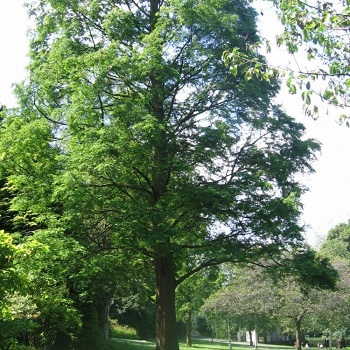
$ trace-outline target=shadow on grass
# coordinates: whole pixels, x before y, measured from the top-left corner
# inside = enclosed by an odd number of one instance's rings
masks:
[[[154,350],[156,346],[154,342],[139,340],[135,340],[121,339],[113,338],[109,343],[111,346],[111,350]],[[182,342],[180,342],[180,350],[198,349],[205,350],[227,350],[229,345],[227,341],[219,341],[208,339],[197,339],[199,338],[193,340],[192,347],[188,347]],[[258,350],[292,350],[295,348],[292,346],[276,345],[268,344],[259,344]],[[246,343],[238,343],[234,342],[232,345],[232,350],[240,350],[244,349],[251,350],[255,350],[255,348]]]
[[[229,345],[228,341],[207,338],[193,337],[193,344],[192,348],[203,348],[204,345],[206,350],[216,349],[221,349],[224,347],[227,349]],[[293,350],[294,346],[287,345],[267,344],[259,343],[257,349],[259,350],[263,349],[264,350]],[[254,350],[256,346],[252,346],[245,342],[232,342],[232,349],[241,349]]]
[[[154,350],[155,348],[155,344],[156,343],[142,340],[134,340],[120,339],[114,338],[110,340],[110,344],[113,345],[113,349],[118,350],[144,350],[142,349],[149,350]]]

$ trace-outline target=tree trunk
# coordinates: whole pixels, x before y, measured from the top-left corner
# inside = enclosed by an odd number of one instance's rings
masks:
[[[109,340],[109,315],[110,307],[111,303],[110,300],[104,305],[103,324],[102,322],[103,332],[103,336],[105,341]]]
[[[232,336],[231,327],[231,323],[229,319],[228,324],[228,329],[229,345],[229,350],[232,350]]]
[[[192,316],[191,309],[189,309],[187,314],[186,327],[186,345],[187,347],[191,347],[192,345],[192,336],[191,338],[192,330]]]
[[[332,331],[330,331],[329,334],[329,349],[332,349]]]
[[[175,305],[175,281],[173,267],[172,255],[170,252],[165,255],[154,259],[156,278],[156,350],[179,350],[177,331]]]
[[[296,320],[296,339],[298,350],[301,350],[301,318]]]
[[[265,330],[263,334],[264,340],[264,344],[267,344],[268,342],[267,337],[267,333]]]
[[[248,330],[249,336],[250,347],[251,346],[253,346],[255,344],[253,343],[252,330],[250,329]]]
[[[100,296],[101,300],[99,302],[97,306],[97,311],[99,326],[99,328],[102,333],[103,338],[105,341],[109,340],[109,314],[110,308],[112,301],[112,297],[106,291],[105,293],[101,292]]]

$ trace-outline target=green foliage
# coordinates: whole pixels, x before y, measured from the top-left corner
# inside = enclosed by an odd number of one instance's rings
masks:
[[[321,99],[335,106],[343,108],[349,106],[349,95],[347,87],[350,73],[348,63],[350,53],[347,40],[347,31],[349,27],[348,15],[350,10],[348,3],[344,2],[333,3],[325,0],[316,3],[309,1],[296,1],[272,0],[276,5],[277,12],[281,21],[284,26],[284,31],[277,41],[279,45],[285,45],[291,54],[304,49],[306,58],[310,61],[317,63],[315,68],[305,72],[297,72],[296,77],[299,81],[303,99],[306,105],[306,113],[312,115],[318,113],[318,107],[309,108],[311,101],[311,94],[319,95]],[[348,116],[344,115],[341,119],[348,124]],[[326,84],[322,84],[319,80],[326,80]]]
[[[124,326],[119,324],[116,320],[111,319],[110,322],[110,337],[113,338],[132,339],[139,339],[136,330],[128,326]]]
[[[276,42],[278,46],[285,46],[291,54],[304,52],[305,59],[311,62],[310,68],[293,72],[289,67],[272,67],[267,64],[249,56],[238,47],[233,47],[224,52],[223,60],[230,68],[231,73],[235,76],[241,74],[248,80],[254,78],[270,81],[283,78],[291,94],[300,93],[303,102],[306,115],[317,117],[320,110],[319,105],[325,102],[341,109],[339,120],[349,126],[349,116],[343,110],[350,105],[348,88],[350,72],[348,63],[350,51],[348,45],[348,36],[349,22],[348,17],[350,10],[349,4],[345,2],[335,3],[325,0],[315,2],[308,1],[271,0],[275,5],[278,16],[284,27],[283,33],[277,37]],[[262,40],[254,44],[248,43],[249,50],[257,53],[265,43],[267,53],[272,51],[269,42]]]
[[[230,51],[224,51],[222,57],[223,61],[229,68],[231,74],[235,76],[242,75],[246,81],[253,80],[260,80],[265,81],[271,83],[276,83],[277,78],[280,76],[280,72],[277,68],[269,67],[266,62],[262,61],[261,57],[251,57],[254,56],[260,47],[260,44],[256,44],[254,45],[250,45],[248,53],[242,52],[239,47],[235,47]],[[287,85],[291,88],[291,80]]]
[[[22,118],[10,120],[6,130],[5,161],[23,157],[21,164],[28,172],[12,169],[11,185],[24,195],[16,198],[19,208],[26,203],[43,214],[56,203],[65,203],[60,225],[69,225],[71,230],[83,236],[84,229],[78,227],[89,227],[91,237],[98,236],[97,230],[104,225],[106,233],[103,244],[153,252],[160,244],[168,248],[170,238],[177,237],[170,245],[188,240],[190,236],[183,228],[194,222],[193,214],[201,221],[207,216],[207,231],[211,221],[220,220],[229,226],[248,211],[251,217],[248,232],[262,232],[261,244],[266,240],[267,226],[282,214],[291,221],[299,212],[284,199],[295,193],[296,202],[301,192],[297,184],[289,179],[294,173],[310,169],[308,162],[319,145],[309,140],[301,141],[303,127],[291,120],[277,108],[269,110],[268,100],[276,91],[276,86],[261,82],[246,82],[226,75],[220,59],[221,43],[230,38],[230,44],[244,48],[246,43],[235,33],[249,29],[252,41],[256,40],[256,28],[252,26],[255,13],[245,4],[216,4],[218,13],[204,16],[205,4],[194,11],[194,19],[183,9],[186,4],[167,4],[160,13],[159,28],[150,34],[139,35],[137,28],[132,27],[135,37],[124,39],[134,42],[140,52],[133,52],[135,46],[120,49],[120,31],[111,28],[110,16],[119,16],[122,27],[128,27],[128,10],[115,11],[107,6],[98,11],[87,2],[78,8],[73,3],[67,8],[55,5],[48,13],[44,7],[33,9],[38,21],[38,35],[32,44],[33,58],[31,72],[34,84],[31,91],[21,89],[22,104],[31,99],[29,93],[36,94],[36,103],[24,123]],[[150,106],[157,86],[147,87],[146,82],[157,56],[151,59],[157,43],[155,36],[172,43],[175,50],[184,55],[182,59],[186,66],[181,68],[178,55],[165,56],[161,65],[156,67],[164,77],[163,106],[168,110],[160,119]],[[201,67],[197,74],[200,82],[195,94],[184,95],[184,101],[177,101],[179,88],[191,88],[190,65]],[[75,36],[92,22],[96,23],[92,30],[99,32],[97,43]],[[202,25],[194,33],[188,47],[181,36],[195,20]],[[93,21],[79,23],[66,21],[76,12],[88,14]],[[231,177],[225,177],[225,168],[233,165],[248,169],[241,174],[234,171]],[[32,140],[41,140],[37,146],[25,141],[33,128],[38,135]],[[233,21],[233,29],[219,26],[212,26],[213,21]],[[149,229],[149,223],[156,220],[160,223],[162,234]],[[11,134],[18,135],[18,139],[12,140],[17,146],[27,148],[23,152],[11,147]],[[35,163],[25,164],[32,159],[25,153],[34,150],[38,157]],[[209,127],[191,117],[198,114],[207,119]],[[177,20],[173,21],[170,15],[171,11],[180,11]],[[244,139],[243,135],[251,126],[257,129]],[[66,35],[55,37],[55,32],[59,26]],[[49,36],[55,38],[47,51],[46,44]],[[287,236],[287,226],[275,228]],[[264,132],[267,136],[261,143],[255,143]],[[180,211],[186,203],[188,216]],[[143,235],[147,231],[147,238],[135,245]],[[46,200],[46,209],[37,206]],[[47,99],[46,107],[37,105]],[[60,131],[55,131],[61,124],[66,126]],[[186,131],[180,132],[179,125],[183,125]],[[55,133],[62,137],[55,141]],[[133,219],[141,214],[141,221]],[[119,71],[129,72],[125,77]],[[198,106],[195,112],[189,106]],[[289,234],[294,235],[295,225]],[[222,177],[223,184],[216,182]],[[212,115],[206,117],[207,109]],[[194,124],[186,123],[192,118]],[[41,169],[38,177],[36,168]],[[217,236],[225,239],[218,231]],[[173,96],[173,103],[167,96]],[[132,90],[127,86],[132,82]],[[33,177],[37,182],[29,181]]]
[[[264,332],[274,330],[276,325],[271,317],[275,304],[275,296],[272,282],[262,274],[261,269],[255,268],[237,268],[232,270],[233,277],[231,283],[210,296],[205,302],[202,309],[209,323],[214,331],[220,330],[223,326],[224,330],[228,326],[233,325],[239,329],[248,331],[257,330]]]
[[[322,294],[318,317],[314,318],[314,323],[322,330],[328,329],[328,332],[340,331],[344,331],[348,332],[348,322],[349,324],[348,312],[350,304],[349,295],[350,276],[349,263],[349,223],[340,223],[330,230],[327,235],[326,240],[320,249],[320,254],[329,258],[332,262],[332,264],[338,273],[339,279],[335,290],[324,295]]]
[[[331,264],[328,258],[325,258],[318,254],[314,251],[310,249],[306,249],[306,250],[294,256],[292,264],[295,269],[294,277],[298,280],[300,285],[304,285],[306,290],[309,286],[322,289],[334,289],[338,279],[338,275],[336,271]]]
[[[65,255],[74,254],[74,249],[70,253],[65,245],[67,240],[55,241],[53,232],[46,232],[41,234],[35,234],[35,238],[27,239],[28,243],[34,239],[46,248],[34,254],[29,259],[21,262],[21,268],[26,271],[28,282],[27,291],[31,301],[36,306],[36,313],[35,317],[31,316],[37,325],[36,330],[33,335],[35,345],[45,348],[55,347],[59,343],[69,349],[80,331],[81,325],[81,320],[80,315],[69,295],[67,283],[67,273],[72,263],[70,259],[70,265],[62,265],[65,261]],[[56,243],[55,247],[52,242]]]
[[[341,223],[329,231],[325,242],[322,246],[320,252],[331,259],[335,259],[340,258],[348,260],[350,259],[350,222],[346,223]]]
[[[36,320],[38,316],[37,307],[31,297],[27,295],[28,291],[28,280],[26,275],[23,270],[23,262],[28,260],[29,256],[37,252],[43,248],[35,242],[25,245],[15,245],[11,236],[0,229],[0,342],[1,346],[11,348],[17,344],[17,338],[22,335],[34,332],[38,327]]]

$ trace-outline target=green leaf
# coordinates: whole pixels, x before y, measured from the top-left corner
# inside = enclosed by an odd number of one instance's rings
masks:
[[[329,90],[325,90],[323,94],[323,98],[326,100],[330,100],[334,95],[334,94],[333,92]]]
[[[306,95],[306,100],[305,101],[307,105],[310,105],[311,103],[311,98],[309,94]]]
[[[230,72],[233,76],[237,76],[238,70],[238,65],[231,65],[230,68]]]
[[[289,93],[294,94],[296,94],[297,90],[296,86],[293,84],[292,84],[289,89]]]

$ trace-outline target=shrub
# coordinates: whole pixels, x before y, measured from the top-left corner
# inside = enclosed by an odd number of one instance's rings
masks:
[[[139,339],[139,338],[135,329],[131,327],[127,326],[120,325],[117,320],[112,320],[111,318],[110,323],[110,327],[109,332],[110,338],[114,338],[133,339]]]

